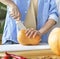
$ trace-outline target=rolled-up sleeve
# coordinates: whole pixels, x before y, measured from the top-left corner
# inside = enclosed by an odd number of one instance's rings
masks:
[[[58,22],[58,18],[59,16],[57,6],[55,2],[55,0],[51,0],[50,2],[49,13],[49,19],[52,19],[56,21],[57,22]]]

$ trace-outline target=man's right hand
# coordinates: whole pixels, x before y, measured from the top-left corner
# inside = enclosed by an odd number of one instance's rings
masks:
[[[20,13],[18,8],[15,4],[11,4],[10,6],[9,4],[10,10],[10,14],[15,20],[19,21],[21,17],[21,13]]]
[[[10,15],[16,20],[20,20],[21,16],[21,13],[20,13],[18,8],[16,4],[11,0],[0,0],[0,2],[8,6],[9,6],[10,10]]]

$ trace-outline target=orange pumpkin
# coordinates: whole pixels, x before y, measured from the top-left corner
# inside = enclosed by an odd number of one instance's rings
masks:
[[[56,55],[60,55],[60,28],[54,28],[49,35],[48,40],[48,42],[52,50]]]
[[[31,45],[29,44],[34,45],[39,44],[40,40],[40,36],[37,35],[35,38],[29,38],[27,37],[25,31],[27,30],[20,30],[18,34],[17,39],[20,44],[27,45]]]

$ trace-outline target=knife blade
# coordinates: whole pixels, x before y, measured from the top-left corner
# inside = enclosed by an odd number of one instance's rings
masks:
[[[17,29],[19,30],[26,29],[26,28],[23,24],[21,20],[17,21],[16,20]]]

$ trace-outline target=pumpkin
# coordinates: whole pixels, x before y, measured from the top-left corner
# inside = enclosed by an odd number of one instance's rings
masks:
[[[40,40],[40,36],[38,35],[34,38],[29,38],[27,37],[25,32],[27,31],[25,30],[20,30],[17,36],[17,39],[20,44],[27,45],[34,45],[39,44]]]
[[[60,55],[60,28],[54,28],[50,33],[48,39],[48,43],[51,49],[56,55]]]

